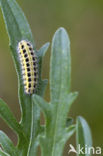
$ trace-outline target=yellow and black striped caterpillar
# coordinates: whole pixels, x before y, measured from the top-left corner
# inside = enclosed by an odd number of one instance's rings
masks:
[[[26,94],[31,94],[35,93],[36,89],[37,89],[38,77],[38,70],[37,57],[35,51],[34,52],[33,47],[31,43],[25,40],[23,40],[19,42],[18,45],[17,50],[18,48],[18,53],[21,66],[22,77],[23,79],[24,90]]]

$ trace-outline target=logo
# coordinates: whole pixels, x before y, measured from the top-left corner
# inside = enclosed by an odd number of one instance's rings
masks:
[[[68,155],[70,155],[70,153],[83,154],[92,154],[101,155],[102,153],[101,147],[97,146],[99,147],[92,147],[91,145],[91,147],[87,145],[86,144],[83,148],[79,143],[76,150],[75,148],[71,143],[69,146],[70,148],[68,152]]]

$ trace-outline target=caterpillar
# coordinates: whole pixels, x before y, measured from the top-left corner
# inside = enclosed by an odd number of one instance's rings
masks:
[[[38,69],[37,56],[34,50],[33,51],[33,47],[31,43],[25,40],[21,40],[18,44],[17,51],[18,49],[18,54],[21,66],[21,72],[23,80],[24,90],[25,93],[28,94],[32,94],[36,92],[38,81]]]

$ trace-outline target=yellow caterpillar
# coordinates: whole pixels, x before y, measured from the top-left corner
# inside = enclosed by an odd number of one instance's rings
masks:
[[[19,42],[18,45],[17,50],[18,48],[18,53],[21,65],[21,70],[23,79],[24,89],[25,93],[27,94],[31,94],[35,93],[37,87],[38,79],[38,70],[37,57],[35,51],[34,52],[33,47],[31,43],[25,40],[23,40]]]

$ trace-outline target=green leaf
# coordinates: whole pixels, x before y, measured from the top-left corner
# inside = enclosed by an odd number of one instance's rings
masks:
[[[50,103],[49,105],[46,101],[42,100],[44,99],[39,96],[35,95],[33,97],[34,104],[35,102],[38,106],[39,104],[39,106],[42,110],[44,113],[46,118],[50,117],[49,118],[48,120],[50,120],[52,114],[51,114],[53,110],[52,111],[52,107]]]
[[[32,129],[31,134],[31,142],[30,140],[28,155],[32,156],[33,155],[37,155],[37,147],[39,143],[38,140],[38,136],[40,132],[41,134],[40,117],[40,109],[38,105],[37,106],[34,100],[33,100],[35,96],[31,96],[33,97],[32,100],[32,126],[31,131]],[[47,43],[41,47],[40,50],[37,51],[38,58],[39,70],[39,82],[38,91],[38,95],[43,96],[45,91],[46,85],[47,87],[48,80],[42,80],[41,77],[41,72],[42,62],[42,58],[45,54],[49,46],[49,43]]]
[[[52,43],[51,56],[50,73],[50,79],[51,101],[54,104],[58,98],[59,101],[60,97],[64,97],[65,95],[66,94],[70,92],[71,74],[71,65],[70,48],[70,41],[67,33],[65,29],[63,28],[59,28],[54,35]]]
[[[32,100],[32,120],[31,135],[31,142],[30,140],[28,155],[32,156],[33,155],[37,155],[37,147],[39,143],[38,140],[38,136],[40,132],[41,134],[40,117],[40,109],[38,105],[34,103],[36,102],[33,100],[34,96],[31,97],[33,97]],[[42,80],[41,77],[41,72],[42,62],[42,58],[45,54],[49,46],[49,43],[47,43],[41,47],[40,50],[39,49],[37,53],[38,57],[39,71],[39,82],[38,91],[38,95],[43,96],[44,96],[44,94],[48,81],[49,80],[44,79],[46,80]]]
[[[37,53],[38,57],[42,57],[46,55],[45,54],[47,51],[49,47],[50,43],[48,42],[42,46],[38,51]]]
[[[65,140],[64,143],[65,145],[65,143],[74,133],[76,129],[75,125],[73,125],[69,126],[69,127],[65,129],[65,134],[64,132],[63,140]]]
[[[28,154],[30,156],[35,155],[33,156],[37,155],[37,151],[38,141],[38,137],[40,126],[40,110],[38,106],[34,103],[33,102],[32,100],[32,120],[31,131],[31,135],[29,147]]]
[[[72,125],[67,128],[66,126],[67,116],[70,109],[71,105],[76,98],[77,96],[77,92],[71,93],[70,92],[71,67],[70,48],[70,42],[66,31],[62,28],[58,29],[53,38],[51,55],[50,72],[50,89],[51,101],[49,104],[40,97],[36,95],[35,95],[33,100],[36,104],[40,106],[41,109],[44,113],[46,122],[44,123],[46,124],[45,129],[45,133],[42,133],[39,138],[42,154],[42,156],[58,156],[56,155],[62,156],[63,152],[63,149],[66,142],[72,135],[75,131],[75,127],[76,126]]]
[[[70,93],[67,95],[61,98],[61,100],[58,104],[58,109],[59,111],[58,112],[59,116],[61,112],[63,117],[60,118],[62,118],[61,121],[63,126],[66,121],[67,116],[70,110],[71,106],[76,99],[78,95],[78,92],[73,92],[75,93]]]
[[[42,104],[42,99],[43,101],[44,103],[44,101],[40,96],[34,95],[32,97],[33,109],[32,114],[33,112],[33,121],[32,119],[33,122],[32,127],[31,142],[29,150],[28,155],[32,156],[33,155],[37,155],[37,147],[39,144],[39,142],[38,137],[39,139],[38,135],[39,135],[43,132],[44,128],[45,127],[41,127],[40,124],[40,111],[38,107],[40,107],[39,103],[40,104]]]
[[[5,20],[5,24],[7,29],[10,41],[10,44],[16,49],[18,42],[23,39],[26,39],[30,41],[34,44],[34,43],[31,31],[28,23],[25,16],[24,15],[24,14],[21,9],[18,5],[15,0],[0,0],[0,3],[3,15]]]
[[[1,99],[0,100],[0,115],[3,119],[8,125],[11,129],[13,129],[20,138],[22,138],[20,143],[20,139],[19,142],[21,145],[18,146],[24,146],[26,144],[27,140],[23,131],[23,129],[20,124],[19,124],[11,111],[6,103]],[[1,138],[0,140],[1,142]]]
[[[92,140],[91,131],[88,125],[88,124],[84,118],[79,116],[78,118],[77,116],[76,125],[76,137],[77,149],[78,151],[78,146],[80,143],[80,147],[86,148],[84,147],[87,146],[87,148],[90,147],[92,147]],[[88,153],[86,154],[81,153],[76,155],[81,156],[90,156],[92,155]],[[84,149],[83,152],[85,152]]]
[[[22,133],[22,129],[18,122],[17,123],[16,119],[13,114],[10,110],[7,104],[1,99],[0,100],[0,115],[9,126],[11,128],[18,134],[21,134]]]
[[[41,76],[42,70],[41,72],[42,66],[42,58],[45,54],[48,49],[49,45],[49,42],[45,44],[37,51],[38,58],[39,70],[38,68],[39,72],[39,81],[38,94],[42,96],[44,95],[44,92],[48,82],[48,80],[41,80]]]
[[[45,91],[48,83],[48,80],[46,79],[42,80],[41,81],[41,85],[40,83],[41,89],[39,91],[39,95],[44,96]]]
[[[10,154],[10,156],[18,156],[18,151],[17,150],[10,139],[8,138],[4,132],[0,131],[0,143],[3,149],[6,153]]]
[[[10,156],[10,155],[3,151],[2,150],[0,147],[0,156]]]
[[[31,97],[26,95],[24,92],[24,87],[22,81],[22,77],[20,63],[18,57],[17,47],[18,43],[19,42],[23,39],[30,41],[33,45],[35,50],[35,46],[32,35],[29,25],[24,15],[24,14],[21,9],[18,5],[15,0],[0,0],[0,3],[4,19],[6,27],[9,37],[10,41],[10,45],[12,52],[13,59],[16,69],[18,77],[19,93],[19,100],[21,108],[21,114],[22,120],[21,118],[21,123],[23,127],[23,129],[28,139],[30,138],[31,126],[31,114],[33,113],[30,113],[32,106],[31,101]],[[29,118],[27,117],[30,116]]]
[[[18,57],[18,53],[17,48],[18,42],[19,42],[24,39],[25,40],[30,41],[34,48],[34,49],[38,56],[39,64],[39,78],[38,93],[36,94],[42,95],[44,94],[45,86],[46,88],[47,81],[41,79],[41,74],[42,58],[47,50],[49,45],[49,43],[46,44],[37,52],[30,28],[28,23],[24,15],[24,14],[19,6],[16,2],[16,0],[0,0],[0,4],[2,11],[6,27],[10,41],[10,44],[11,52],[17,73],[18,77],[19,100],[21,112],[21,118],[20,125],[21,125],[23,129],[23,133],[25,134],[26,140],[22,137],[21,133],[19,136],[19,140],[18,147],[21,152],[20,154],[23,155],[27,155],[29,149],[30,149],[32,138],[32,133],[36,136],[37,136],[37,132],[40,126],[39,127],[40,113],[39,106],[38,108],[36,104],[36,110],[32,107],[34,107],[32,104],[32,99],[30,95],[26,95],[24,92],[24,87],[22,81],[22,76],[20,63]],[[37,111],[38,113],[37,117],[33,114],[36,114]],[[35,125],[32,125],[37,122],[38,123],[35,127]],[[35,133],[34,131],[33,129],[35,129]],[[37,118],[38,116],[38,120]]]

